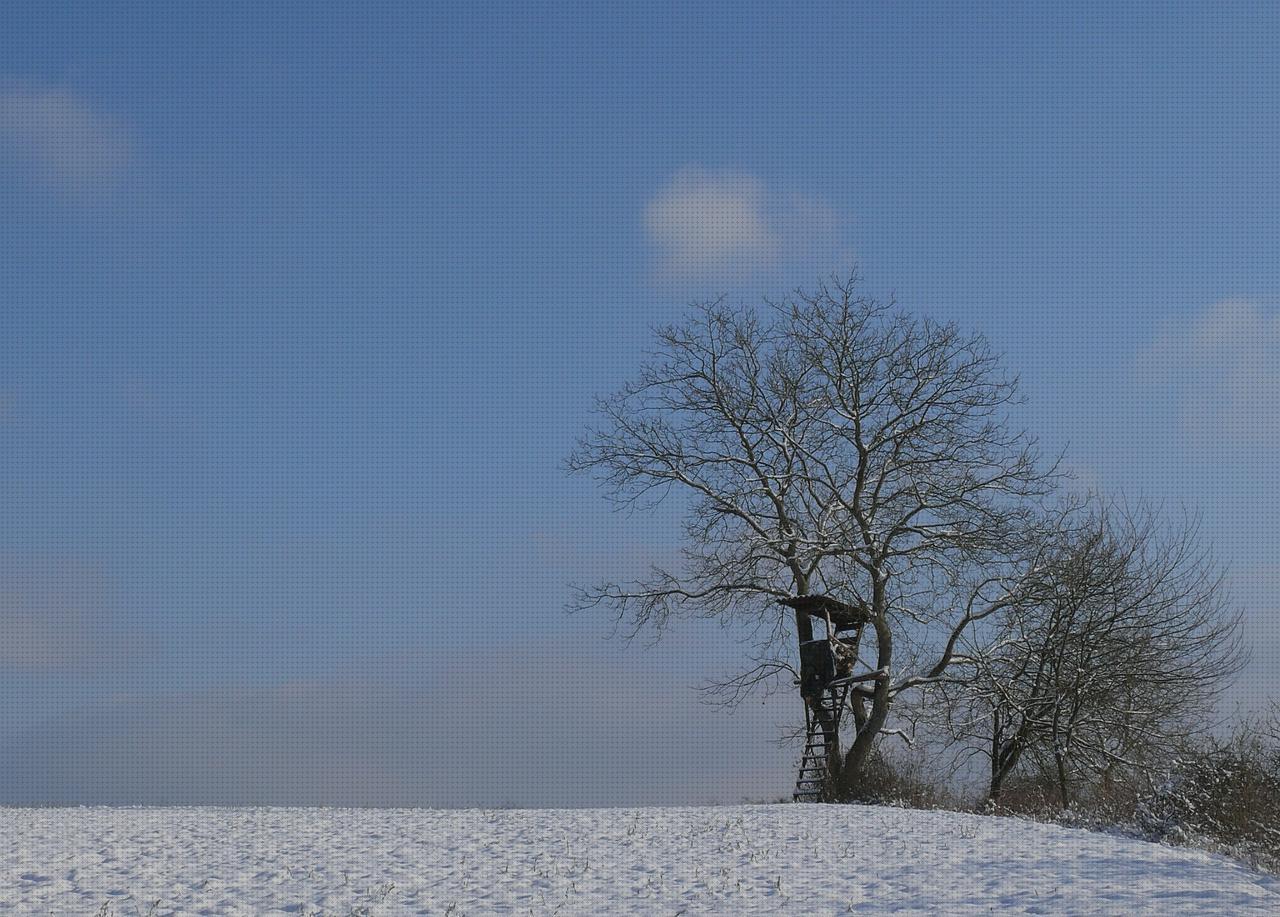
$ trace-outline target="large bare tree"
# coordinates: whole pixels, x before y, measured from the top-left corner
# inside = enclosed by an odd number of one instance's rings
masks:
[[[817,593],[829,595],[867,615],[863,679],[850,695],[855,733],[831,760],[830,796],[857,796],[876,739],[889,730],[893,701],[903,693],[943,678],[967,630],[1015,600],[1034,564],[1035,545],[1025,534],[1036,502],[1052,485],[1031,436],[1010,427],[1006,413],[1017,386],[983,338],[862,296],[855,277],[755,309],[729,307],[722,302],[697,305],[685,322],[659,330],[656,350],[631,383],[599,402],[599,419],[569,461],[572,469],[598,473],[613,498],[628,506],[677,494],[687,498],[682,563],[635,584],[607,583],[581,591],[579,606],[609,605],[636,630],[661,626],[673,615],[713,616],[765,637],[758,642],[753,666],[721,686],[736,694],[796,675],[797,645],[814,639],[814,619],[778,602]]]
[[[1082,783],[1115,779],[1125,772],[1157,763],[1191,730],[1203,732],[1215,698],[1242,664],[1238,612],[1230,605],[1220,570],[1199,540],[1193,519],[1168,524],[1150,507],[1127,508],[1091,497],[1064,506],[1045,528],[1040,562],[1018,601],[1007,604],[976,640],[959,686],[959,702],[943,705],[955,734],[976,743],[989,762],[989,799],[998,804],[1007,778],[1028,761],[1037,773],[1052,775],[1061,807],[1068,808]]]

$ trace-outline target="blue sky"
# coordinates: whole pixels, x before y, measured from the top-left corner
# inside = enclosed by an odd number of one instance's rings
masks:
[[[793,711],[783,702],[731,718],[698,707],[689,685],[732,666],[738,648],[692,624],[649,651],[608,641],[608,621],[564,617],[565,582],[625,572],[672,551],[676,513],[614,517],[591,482],[566,477],[561,462],[587,419],[591,396],[617,387],[638,364],[653,324],[675,317],[690,299],[723,293],[750,303],[857,262],[870,292],[987,333],[1025,383],[1024,420],[1088,483],[1199,510],[1248,610],[1256,663],[1238,693],[1245,703],[1280,690],[1280,500],[1280,61],[1280,15],[1271,4],[860,4],[258,5],[48,3],[2,16],[0,55],[0,626],[1,754],[30,763],[10,797],[132,801],[235,798],[236,774],[266,773],[254,799],[453,802],[690,801],[785,794],[790,752],[766,744]],[[411,765],[428,757],[451,774],[475,726],[512,738],[509,768],[448,784]],[[600,775],[586,792],[559,759],[578,718]],[[157,773],[138,768],[139,748],[199,749],[217,744],[225,760],[215,780],[198,754],[150,755]],[[729,765],[714,759],[726,742],[741,752]],[[413,734],[393,748],[377,736]]]

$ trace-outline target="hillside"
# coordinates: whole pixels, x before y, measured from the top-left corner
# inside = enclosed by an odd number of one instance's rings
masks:
[[[966,913],[1091,914],[1280,914],[1280,882],[1213,855],[1011,819],[884,808],[780,805],[713,808],[538,810],[112,808],[0,810],[0,911],[37,914],[460,914],[723,913],[792,914]]]

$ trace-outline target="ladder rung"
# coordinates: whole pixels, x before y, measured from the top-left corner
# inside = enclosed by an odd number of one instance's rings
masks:
[[[835,749],[840,721],[846,707],[847,687],[842,691],[835,685],[813,700],[806,725],[806,743],[803,750],[793,796],[794,802],[821,802],[831,779],[831,774],[828,759]]]

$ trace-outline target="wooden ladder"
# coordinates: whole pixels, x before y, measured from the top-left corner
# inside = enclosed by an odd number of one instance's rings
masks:
[[[838,725],[848,699],[849,684],[831,685],[824,689],[818,700],[822,716],[817,715],[810,704],[806,704],[806,738],[793,797],[794,802],[821,802],[825,794],[830,775],[828,750],[837,755]]]

